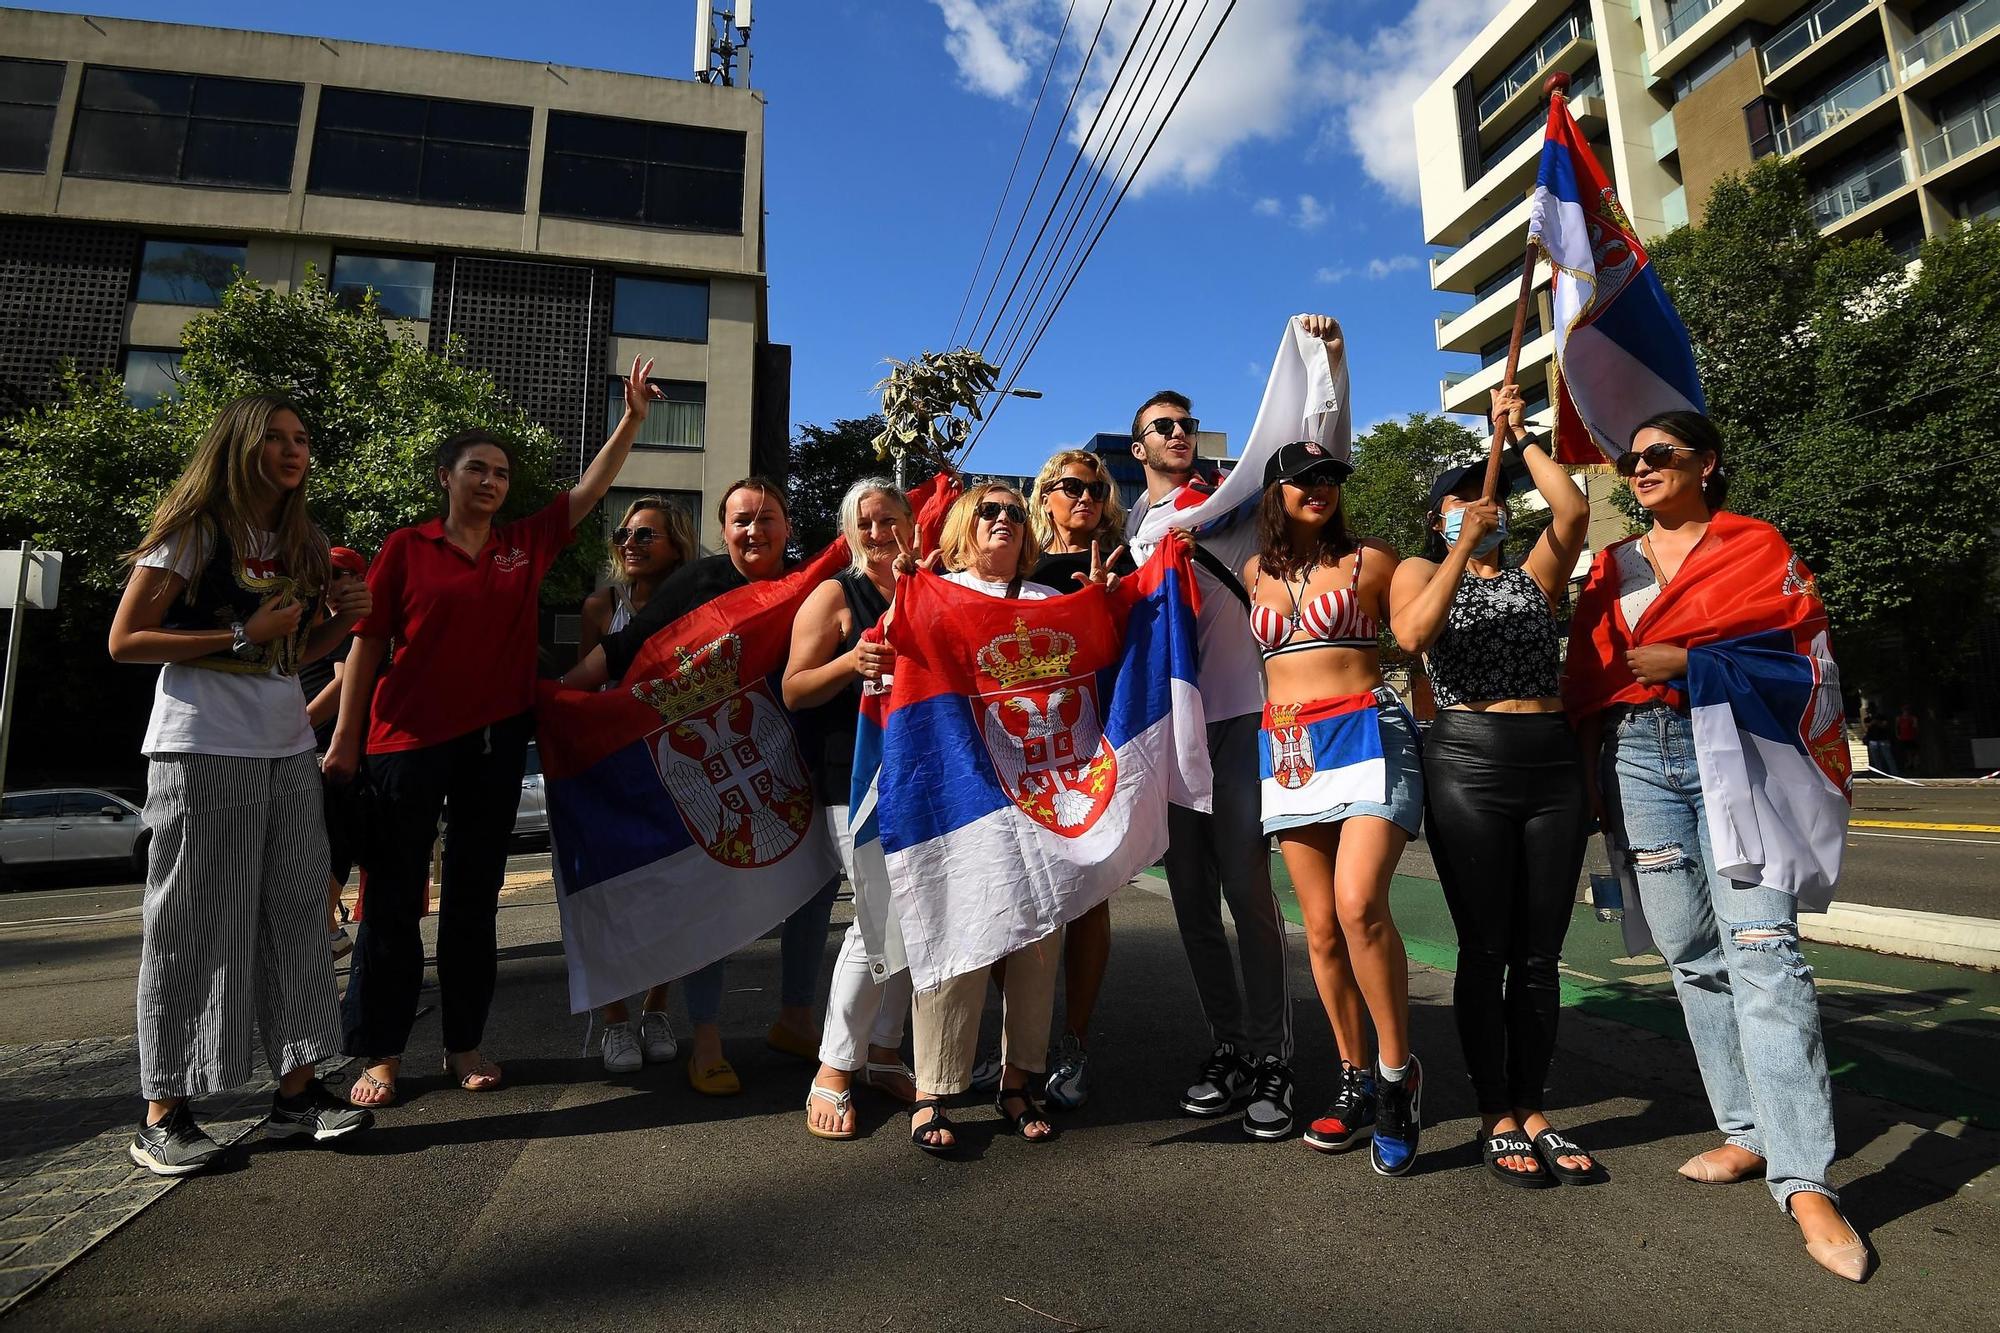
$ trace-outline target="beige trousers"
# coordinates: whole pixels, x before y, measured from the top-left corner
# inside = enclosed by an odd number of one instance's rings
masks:
[[[935,989],[914,994],[911,1014],[917,1087],[926,1095],[960,1093],[970,1086],[990,965],[947,980]],[[1002,1019],[1002,1060],[1034,1074],[1045,1070],[1056,978],[1062,953],[1061,929],[1005,957]]]

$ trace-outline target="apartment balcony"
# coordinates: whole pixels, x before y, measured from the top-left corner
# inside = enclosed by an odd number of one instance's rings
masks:
[[[1558,69],[1573,73],[1596,52],[1595,34],[1588,14],[1571,16],[1545,36],[1540,43],[1490,86],[1477,103],[1476,114],[1481,131],[1509,124],[1532,108],[1539,97],[1544,74]]]
[[[1871,0],[1823,0],[1763,44],[1759,52],[1762,69],[1767,82],[1816,49],[1824,49],[1824,44],[1850,21],[1871,8]]]
[[[1683,0],[1677,4],[1670,4],[1662,28],[1662,35],[1666,44],[1670,44],[1688,32],[1712,11],[1724,4],[1724,0]]]
[[[1809,203],[1817,225],[1824,231],[1839,233],[1866,230],[1860,223],[1864,219],[1878,226],[1881,214],[1890,211],[1885,205],[1905,191],[1913,177],[1907,152],[1897,149],[1861,164],[1850,173],[1814,191]]]
[[[1441,351],[1474,353],[1510,328],[1520,285],[1518,275],[1505,282],[1463,311],[1441,312],[1435,323],[1436,347]],[[1550,267],[1544,262],[1537,262],[1532,291],[1546,290],[1550,278]]]
[[[1949,119],[1938,133],[1920,145],[1918,155],[1919,171],[1929,182],[1957,167],[1966,165],[1975,154],[1986,156],[1982,151],[2000,139],[2000,92],[1995,92],[1979,105]]]
[[[1461,199],[1461,215],[1479,216],[1500,207],[1508,197],[1519,197],[1531,187],[1535,178],[1543,139],[1541,133],[1533,133],[1514,146],[1467,188]],[[1604,99],[1600,92],[1570,99],[1570,111],[1587,138],[1600,137],[1608,124]]]
[[[1440,381],[1440,409],[1447,413],[1486,417],[1491,391],[1501,386],[1505,373],[1505,358],[1501,358],[1475,370],[1447,372]],[[1527,397],[1534,398],[1533,390],[1547,384],[1547,365],[1553,352],[1553,339],[1550,334],[1529,337],[1524,343],[1517,371],[1517,380]]]
[[[1450,254],[1432,257],[1430,261],[1431,286],[1436,290],[1466,293],[1474,292],[1478,279],[1491,272],[1506,259],[1517,257],[1523,252],[1531,201],[1524,195],[1518,202],[1501,212]]]
[[[1861,71],[1818,100],[1793,111],[1775,134],[1776,149],[1781,154],[1790,155],[1865,112],[1870,107],[1888,97],[1893,87],[1887,57]]]
[[[2000,0],[1971,0],[1933,24],[1898,53],[1900,78],[1906,83],[1925,77],[1963,51],[1978,45],[2000,25]]]

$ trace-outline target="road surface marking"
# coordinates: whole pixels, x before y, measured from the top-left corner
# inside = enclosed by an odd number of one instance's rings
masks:
[[[143,906],[134,906],[94,915],[56,917],[0,922],[0,929],[63,924],[91,923],[139,917],[143,911]]]
[[[1608,979],[1580,971],[1565,964],[1560,966],[1559,970],[1563,973],[1578,979],[1598,983],[1603,983]]]
[[[1856,819],[1850,819],[1850,825],[1863,827],[1905,829],[1946,832],[1976,832],[2000,834],[2000,825],[1982,824],[1909,821]]]
[[[1986,839],[1941,837],[1856,830],[1850,830],[1850,836],[1920,841],[1935,843],[1951,843],[2000,847],[2000,840]]]

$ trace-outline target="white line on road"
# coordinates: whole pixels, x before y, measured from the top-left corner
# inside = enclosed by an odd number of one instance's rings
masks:
[[[1887,838],[1901,840],[1978,845],[2000,848],[2000,840],[1932,836],[1888,833],[1849,829],[1848,837],[1859,837]]]
[[[93,915],[56,917],[0,922],[0,929],[6,929],[63,924],[91,923],[122,919],[130,919],[140,916],[144,910],[141,905]]]

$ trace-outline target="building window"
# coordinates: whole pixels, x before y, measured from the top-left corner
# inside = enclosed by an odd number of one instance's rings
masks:
[[[327,88],[323,92],[315,131],[309,190],[320,194],[515,212],[524,207],[532,113],[528,108]]]
[[[84,72],[66,170],[70,175],[273,190],[290,189],[303,88],[294,84],[88,66]]]
[[[63,85],[65,68],[61,63],[0,58],[0,170],[40,173],[46,169],[57,105]]]
[[[433,261],[387,256],[348,254],[335,254],[333,262],[331,286],[335,298],[344,305],[359,306],[369,290],[375,293],[378,308],[383,315],[402,319],[428,320],[431,314],[434,268]]]
[[[222,294],[247,266],[247,247],[241,244],[221,244],[171,240],[148,240],[143,247],[141,265],[134,299],[138,302],[210,307],[219,305]]]
[[[746,142],[744,133],[555,112],[550,114],[541,209],[547,215],[628,223],[661,228],[741,233]]]
[[[709,288],[706,282],[676,281],[617,276],[615,283],[612,330],[616,334],[645,338],[707,342]]]
[[[636,440],[637,447],[668,449],[702,449],[705,443],[705,411],[706,387],[705,383],[654,379],[650,381],[662,390],[666,400],[654,402]],[[612,376],[608,382],[608,427],[616,424],[624,412],[624,379]]]
[[[183,353],[177,349],[127,348],[125,353],[123,377],[127,399],[138,409],[150,409],[179,396],[178,366]]]

